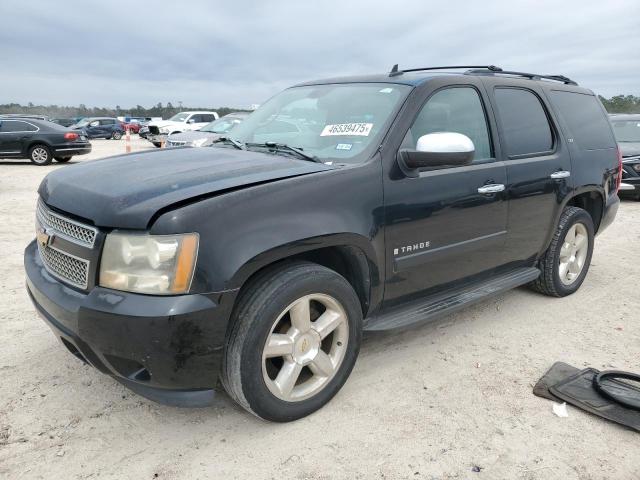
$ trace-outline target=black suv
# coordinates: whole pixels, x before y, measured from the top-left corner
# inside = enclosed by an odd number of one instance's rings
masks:
[[[31,117],[5,116],[0,116],[0,158],[18,159],[27,158],[33,163],[40,166],[50,164],[54,158],[57,162],[68,162],[73,156],[86,154],[91,152],[91,145],[85,136],[78,132],[74,132],[55,123]]]
[[[541,293],[559,298],[577,291],[587,274],[596,235],[613,221],[619,204],[620,160],[607,114],[593,93],[565,77],[508,72],[492,66],[445,73],[430,68],[304,83],[277,94],[211,148],[180,148],[116,157],[49,173],[39,188],[36,239],[24,251],[28,291],[39,313],[73,354],[150,399],[181,405],[202,405],[210,402],[219,377],[233,399],[256,416],[276,421],[295,420],[327,404],[348,378],[358,355],[363,330],[388,330],[426,321],[525,283]]]
[[[613,114],[609,116],[613,127],[614,134],[619,145],[622,157],[623,167],[622,185],[619,194],[624,197],[633,198],[640,201],[640,114]]]

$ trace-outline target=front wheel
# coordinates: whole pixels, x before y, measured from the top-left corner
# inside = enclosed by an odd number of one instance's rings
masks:
[[[589,213],[578,207],[567,207],[562,213],[557,227],[550,245],[539,261],[538,267],[542,271],[537,280],[531,284],[533,289],[547,295],[558,297],[570,295],[579,289],[587,274],[592,256],[595,236],[593,221]]]
[[[360,347],[362,331],[362,310],[357,296],[350,284],[340,274],[319,265],[305,262],[295,262],[263,274],[246,288],[232,318],[232,327],[227,340],[222,375],[223,385],[233,399],[250,412],[264,419],[281,422],[296,420],[312,413],[330,401],[346,381],[355,363]]]
[[[122,138],[122,133],[119,131],[114,131],[112,134],[111,138],[115,140],[118,140]]]

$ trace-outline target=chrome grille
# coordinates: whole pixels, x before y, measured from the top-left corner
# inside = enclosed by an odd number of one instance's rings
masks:
[[[89,262],[58,250],[50,246],[43,246],[38,243],[38,248],[45,267],[50,273],[64,281],[86,290],[88,284],[89,266]]]
[[[37,219],[41,226],[57,235],[75,243],[80,244],[84,246],[93,247],[98,232],[95,228],[82,224],[61,216],[51,211],[39,200],[37,207]]]

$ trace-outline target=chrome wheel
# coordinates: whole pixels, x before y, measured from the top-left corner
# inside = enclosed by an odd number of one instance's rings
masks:
[[[313,396],[319,392],[332,380],[339,369],[345,355],[349,338],[348,318],[345,310],[337,300],[328,295],[318,293],[304,296],[291,304],[282,312],[272,326],[264,346],[262,356],[262,371],[264,381],[271,393],[281,400],[292,402],[304,400]]]
[[[558,271],[561,282],[565,285],[572,285],[580,275],[584,267],[589,250],[589,239],[586,227],[581,223],[576,223],[570,227],[565,236],[564,241],[560,250]]]
[[[44,163],[48,161],[48,153],[46,149],[42,147],[37,147],[33,149],[31,156],[32,160],[36,163]]]

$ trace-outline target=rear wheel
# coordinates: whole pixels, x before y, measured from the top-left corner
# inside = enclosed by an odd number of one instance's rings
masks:
[[[60,163],[64,163],[69,161],[73,157],[69,156],[67,157],[54,157],[55,160]]]
[[[360,347],[362,327],[362,312],[358,298],[350,284],[334,271],[312,263],[300,262],[286,265],[262,275],[248,287],[233,315],[233,326],[228,337],[221,380],[232,398],[251,413],[268,420],[282,422],[295,420],[310,414],[322,407],[337,393],[347,379],[355,363]]]
[[[585,210],[575,207],[567,207],[562,214],[550,245],[545,253],[539,261],[539,266],[541,274],[536,281],[531,284],[532,288],[546,295],[561,297],[574,293],[581,286],[588,271],[593,251],[594,239],[594,227],[592,218]]]
[[[29,157],[32,163],[40,166],[49,165],[52,161],[52,155],[50,149],[46,145],[38,144],[31,147],[29,151]]]

